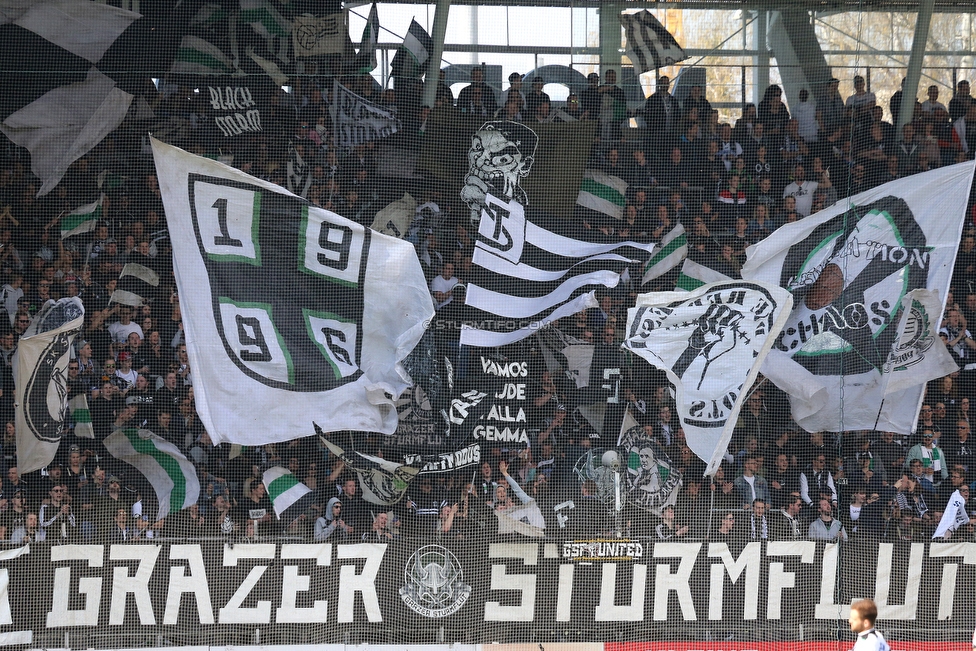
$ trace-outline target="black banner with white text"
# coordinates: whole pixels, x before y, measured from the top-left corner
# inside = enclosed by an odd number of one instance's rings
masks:
[[[334,626],[359,625],[408,630],[435,624],[461,629],[482,622],[589,629],[598,642],[601,622],[628,622],[639,626],[681,622],[688,628],[749,623],[816,629],[845,618],[850,600],[871,595],[879,604],[879,621],[892,620],[923,628],[938,627],[951,618],[954,627],[973,626],[972,602],[965,589],[976,573],[976,543],[903,544],[852,542],[839,545],[805,541],[751,543],[732,552],[725,543],[616,540],[528,542],[512,539],[483,547],[465,542],[404,540],[391,543],[295,543],[206,541],[189,543],[29,546],[0,551],[0,614],[0,644],[27,644],[43,630],[99,626],[131,633],[154,626],[165,635],[169,627],[201,627],[215,631],[242,624],[271,630],[290,624]]]

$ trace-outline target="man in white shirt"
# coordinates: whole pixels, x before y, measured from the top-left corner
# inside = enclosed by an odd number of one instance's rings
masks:
[[[805,169],[801,164],[797,164],[794,169],[794,180],[784,188],[783,197],[792,196],[795,198],[796,208],[797,213],[806,218],[811,213],[813,204],[814,192],[819,188],[819,182],[806,180],[805,175]]]
[[[867,90],[865,80],[861,75],[853,77],[854,93],[846,99],[845,106],[853,109],[856,116],[865,111],[869,111],[876,103],[876,97],[874,93]]]
[[[948,110],[945,105],[938,101],[939,93],[938,85],[930,85],[927,90],[927,100],[921,103],[922,111],[928,113],[935,111],[933,110],[940,109],[948,114]]]
[[[806,88],[799,91],[799,104],[792,108],[792,117],[798,121],[798,132],[800,137],[807,143],[816,142],[818,139],[819,125],[817,119],[817,112],[815,104],[809,102],[809,92]]]
[[[717,156],[723,163],[726,171],[730,171],[735,159],[743,155],[743,149],[740,143],[733,140],[732,126],[726,123],[721,125],[720,129],[719,148]]]
[[[433,279],[430,284],[430,289],[434,300],[435,310],[440,310],[450,304],[453,300],[453,288],[461,283],[454,275],[454,265],[450,262],[445,262],[442,268],[441,274]]]
[[[856,636],[856,641],[851,651],[890,651],[890,647],[883,636],[875,627],[878,612],[875,602],[869,598],[852,603],[849,618],[849,626]]]
[[[140,325],[132,321],[133,309],[130,305],[117,304],[118,321],[113,322],[108,325],[108,330],[114,343],[123,344],[127,342],[129,334],[136,332],[140,338],[144,340],[145,336]]]

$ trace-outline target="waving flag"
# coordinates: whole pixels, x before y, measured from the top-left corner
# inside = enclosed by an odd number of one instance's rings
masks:
[[[691,292],[665,292],[639,295],[635,307],[629,310],[625,347],[664,372],[675,387],[676,408],[686,435],[687,444],[706,464],[706,474],[713,475],[718,468],[732,435],[746,390],[754,383],[761,365],[790,314],[793,299],[786,290],[774,285],[735,281],[707,284]]]
[[[376,51],[380,27],[376,3],[374,2],[371,7],[364,30],[362,35],[360,47],[353,66],[356,72],[363,74],[371,72],[377,67],[377,62]]]
[[[129,262],[121,270],[116,288],[111,295],[111,302],[139,307],[152,301],[160,282],[158,274],[148,266],[134,262]]]
[[[879,186],[796,223],[785,225],[747,251],[747,261],[742,270],[743,278],[776,284],[789,290],[795,297],[793,313],[775,346],[776,364],[771,361],[762,372],[790,396],[794,420],[807,431],[840,431],[866,429],[910,433],[925,381],[942,371],[921,362],[935,350],[926,349],[925,322],[939,321],[942,309],[902,302],[905,295],[917,289],[932,290],[945,298],[961,235],[975,163],[968,161]],[[920,336],[914,343],[900,335],[899,324],[905,309],[915,312],[907,328]],[[900,390],[890,390],[888,381],[893,371],[917,384]],[[907,361],[914,362],[906,374],[896,370]]]
[[[626,472],[623,476],[623,496],[626,502],[660,516],[666,507],[675,505],[682,486],[682,472],[671,460],[665,451],[627,411],[622,423],[617,443],[619,451],[626,460]]]
[[[263,480],[278,520],[284,521],[286,527],[305,512],[315,502],[315,494],[308,486],[303,483],[289,470],[280,466],[275,466],[263,472]]]
[[[61,240],[78,235],[93,231],[96,227],[97,223],[101,216],[102,210],[102,197],[98,201],[79,207],[66,214],[60,221]]]
[[[67,369],[71,346],[84,321],[84,308],[80,299],[73,297],[45,303],[19,340],[13,364],[16,395],[16,423],[18,467],[25,473],[45,467],[54,459],[67,426],[65,419],[67,412]]]
[[[570,225],[556,224],[549,230],[527,219],[523,206],[517,201],[506,202],[488,194],[482,215],[473,257],[476,279],[467,285],[466,304],[470,309],[460,343],[478,346],[499,346],[517,341],[532,334],[543,325],[598,304],[595,293],[597,287],[616,287],[626,266],[636,261],[644,264],[651,256],[654,244],[604,239],[598,231],[574,232]]]
[[[292,30],[292,25],[285,17],[280,14],[270,0],[240,0],[241,20],[249,24],[256,33],[267,39],[288,36]]]
[[[183,38],[176,57],[169,72],[176,74],[229,75],[234,73],[236,69],[231,58],[226,55],[217,47],[205,40],[196,36],[188,35]]]
[[[395,55],[392,64],[393,75],[401,77],[421,77],[427,69],[428,60],[433,49],[432,39],[426,31],[417,21],[413,19],[402,44]]]
[[[303,14],[295,17],[292,38],[295,55],[299,57],[307,57],[331,54],[343,54],[352,47],[350,41],[344,11],[325,15]]]
[[[90,150],[123,121],[133,96],[116,87],[116,83],[96,68],[113,44],[140,15],[105,4],[74,0],[51,0],[47,2],[5,3],[0,18],[0,86],[6,89],[0,98],[0,129],[11,141],[31,151],[31,170],[43,181],[37,196],[45,195],[56,186],[72,163]],[[20,71],[32,71],[26,80]]]
[[[145,429],[128,428],[117,430],[103,440],[106,449],[116,458],[132,466],[144,476],[156,493],[158,510],[155,520],[159,520],[174,512],[184,509],[196,503],[199,498],[200,488],[196,470],[192,463],[170,442]]]
[[[668,66],[689,58],[669,31],[659,22],[655,16],[645,9],[634,14],[620,14],[620,23],[625,30],[628,55],[639,74]]]
[[[626,201],[627,182],[620,178],[595,169],[586,169],[583,174],[583,179],[577,200],[577,205],[589,211],[618,220],[623,219],[623,211]]]
[[[400,130],[401,124],[395,113],[388,108],[370,101],[352,92],[335,79],[333,85],[332,102],[328,108],[333,120],[333,127],[337,145],[344,147],[353,147],[374,140],[381,139],[396,133]]]
[[[683,226],[679,223],[672,228],[662,239],[657,250],[645,266],[641,284],[645,284],[667,273],[688,257],[688,247],[687,238]]]
[[[416,457],[412,464],[400,463],[353,450],[345,450],[320,434],[320,441],[350,469],[357,474],[364,499],[371,503],[386,506],[390,506],[400,501],[410,484],[420,472],[423,466],[423,457]],[[316,424],[316,432],[322,431]]]
[[[932,540],[936,540],[951,537],[952,533],[960,527],[970,523],[970,518],[966,510],[966,505],[967,499],[962,496],[959,490],[955,490],[950,497],[947,504],[940,521],[933,534]]]
[[[94,439],[94,432],[87,397],[83,392],[71,399],[68,403],[69,412],[75,436],[81,438]]]
[[[312,429],[313,418],[331,431],[346,429],[393,433],[397,425],[396,398],[410,383],[399,364],[422,338],[425,322],[434,315],[431,296],[413,246],[312,205],[284,189],[209,159],[197,157],[153,139],[152,146],[170,233],[199,416],[213,440],[253,445],[303,436]],[[238,409],[241,395],[247,395],[248,409]]]

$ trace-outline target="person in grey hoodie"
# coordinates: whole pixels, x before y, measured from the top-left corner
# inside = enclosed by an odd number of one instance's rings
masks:
[[[352,527],[345,524],[341,517],[342,504],[338,497],[333,497],[329,501],[323,515],[316,519],[314,530],[314,540],[319,541],[325,540],[332,536],[338,529],[340,538],[351,533]]]

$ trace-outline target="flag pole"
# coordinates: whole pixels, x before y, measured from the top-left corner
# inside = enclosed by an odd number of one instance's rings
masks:
[[[451,0],[437,0],[431,36],[433,49],[427,62],[427,68],[422,106],[433,107],[436,98],[445,39],[448,20],[448,16]]]

